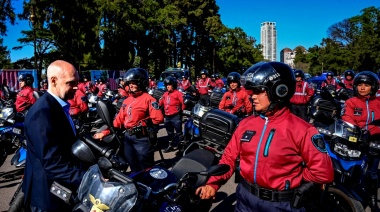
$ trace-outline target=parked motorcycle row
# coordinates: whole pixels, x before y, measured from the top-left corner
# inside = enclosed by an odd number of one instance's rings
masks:
[[[120,135],[113,127],[112,121],[119,108],[122,100],[110,90],[101,101],[96,95],[88,94],[87,99],[89,110],[76,128],[80,131],[78,140],[72,149],[73,155],[90,167],[84,177],[77,191],[71,191],[55,182],[51,188],[51,192],[68,204],[72,205],[75,211],[209,211],[213,200],[201,200],[195,194],[195,188],[205,184],[210,176],[222,175],[229,170],[229,166],[217,165],[222,154],[241,118],[218,109],[218,105],[224,92],[215,90],[211,93],[210,104],[203,106],[191,92],[184,92],[184,101],[187,107],[183,114],[186,118],[184,124],[184,141],[180,142],[178,149],[182,156],[178,162],[170,169],[157,165],[137,173],[126,174],[125,170],[128,165],[118,154],[121,141]],[[340,113],[345,100],[352,97],[353,92],[344,88],[337,90],[328,86],[317,91],[308,108],[311,123],[318,129],[323,136],[327,151],[332,160],[335,174],[335,179],[332,184],[314,187],[304,206],[311,211],[363,211],[368,205],[367,187],[365,177],[368,164],[368,158],[380,153],[380,145],[366,136],[362,130],[340,119]],[[104,124],[114,133],[106,137],[107,143],[99,144],[90,135]],[[17,191],[10,204],[10,211],[21,211],[23,206],[20,202],[20,192]],[[20,149],[24,148],[25,139],[17,137],[17,126],[8,121],[6,125],[11,125],[13,129],[7,130],[15,133],[14,140],[20,143]],[[148,92],[158,100],[165,91],[156,89]],[[20,164],[23,152],[21,151],[12,161],[15,165]],[[0,117],[2,121],[6,116],[6,111],[3,106]],[[370,124],[380,126],[380,121],[378,120]]]

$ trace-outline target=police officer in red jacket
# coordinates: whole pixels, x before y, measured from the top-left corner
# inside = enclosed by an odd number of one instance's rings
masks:
[[[238,117],[242,117],[245,115],[252,114],[252,104],[247,93],[243,90],[241,89],[241,85],[240,80],[241,76],[239,73],[235,72],[231,72],[227,77],[227,84],[229,85],[230,89],[230,90],[225,93],[222,98],[220,103],[219,104],[219,109],[223,110],[230,113],[237,115]]]
[[[173,151],[176,146],[177,146],[178,142],[183,140],[182,122],[182,118],[181,114],[185,107],[183,96],[183,94],[177,90],[177,81],[174,77],[170,76],[164,79],[164,84],[167,90],[160,99],[159,102],[160,107],[163,107],[165,114],[165,121],[164,121],[169,140],[169,145],[163,152],[168,152]],[[175,129],[175,134],[174,132]]]
[[[19,92],[16,97],[15,107],[17,112],[26,112],[36,101],[36,99],[33,94],[34,91],[32,87],[33,86],[34,78],[31,74],[21,74],[18,79],[20,86],[21,90]]]
[[[114,119],[113,124],[115,128],[126,128],[124,144],[124,155],[129,165],[132,172],[140,171],[154,165],[154,141],[151,139],[153,127],[155,136],[158,130],[158,125],[164,121],[163,115],[159,107],[158,103],[152,96],[147,93],[148,81],[148,73],[145,69],[139,68],[132,68],[127,71],[124,77],[125,82],[129,87],[129,97],[125,99],[119,112]],[[101,139],[111,131],[106,130],[102,132],[94,134],[94,138]]]
[[[77,89],[73,98],[67,100],[70,105],[69,113],[73,120],[76,119],[78,119],[80,115],[86,113],[88,110],[88,105],[86,101],[83,100],[86,98],[85,92],[84,94],[81,90]]]
[[[102,78],[98,79],[99,84],[97,85],[98,91],[97,96],[99,97],[103,97],[105,93],[107,90],[106,80]]]
[[[376,74],[370,71],[362,71],[355,76],[353,84],[354,92],[354,97],[346,100],[345,105],[342,111],[342,119],[352,124],[361,128],[367,129],[372,136],[380,137],[380,128],[377,126],[369,125],[370,122],[374,120],[380,119],[380,100],[376,98],[376,93],[379,87],[378,78]],[[377,200],[378,180],[377,173],[379,162],[378,156],[369,157],[369,161],[368,176],[367,180],[370,181],[368,191],[371,195],[370,206],[373,211],[378,211]]]
[[[307,109],[307,105],[311,99],[314,94],[314,89],[305,81],[304,80],[304,72],[301,70],[296,70],[295,69],[294,74],[296,78],[296,88],[295,92],[293,96],[290,100],[291,106],[290,108],[292,113],[296,115],[304,120],[308,122]]]
[[[47,91],[48,89],[48,84],[47,79],[43,79],[41,83],[41,86],[40,91]]]
[[[199,194],[201,199],[208,199],[214,197],[216,192],[232,175],[235,169],[235,160],[240,156],[240,171],[241,179],[236,191],[236,201],[235,211],[305,211],[305,208],[297,208],[292,206],[292,202],[296,203],[296,198],[300,194],[295,192],[304,182],[327,183],[332,182],[334,175],[332,162],[325,149],[323,138],[315,127],[291,113],[288,108],[289,101],[295,90],[295,80],[293,71],[288,65],[278,62],[261,62],[252,66],[242,75],[241,82],[245,89],[251,90],[255,114],[244,119],[240,122],[225,150],[219,164],[226,164],[230,166],[229,172],[221,176],[211,176],[206,185],[198,188],[195,194]]]
[[[181,87],[183,90],[183,91],[187,91],[190,87],[191,86],[191,82],[189,81],[187,76],[183,75],[185,76],[182,76]]]
[[[328,72],[327,72],[326,76],[326,80],[324,82],[323,81],[321,86],[322,88],[328,86],[326,85],[331,85],[336,87],[337,85],[336,80],[332,77],[334,77],[334,73],[330,71]]]
[[[215,76],[215,87],[219,89],[222,89],[224,87],[224,83],[222,79],[221,79],[219,74],[217,73],[213,76]]]
[[[353,80],[355,76],[355,72],[352,70],[346,70],[344,73],[344,79],[341,80],[342,84],[343,83],[345,88],[348,89],[353,89]],[[342,85],[341,87],[338,83],[337,88],[338,89],[342,87]]]
[[[213,82],[212,82],[210,78],[208,78],[208,72],[206,69],[202,69],[200,72],[201,77],[198,81],[198,83],[196,87],[200,96],[199,97],[199,101],[201,105],[209,106],[210,98],[208,91],[211,90]]]
[[[147,77],[149,78],[149,84],[148,88],[151,89],[155,89],[157,86],[155,82],[151,76]]]

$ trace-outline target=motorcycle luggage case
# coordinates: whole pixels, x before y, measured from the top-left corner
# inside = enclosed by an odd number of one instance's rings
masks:
[[[219,92],[213,92],[210,96],[210,106],[215,108],[219,108],[219,104],[224,94],[225,93]]]
[[[234,115],[218,109],[211,109],[204,114],[201,119],[200,124],[200,133],[201,137],[204,142],[208,142],[218,146],[220,148],[224,149],[230,140],[235,129],[239,121],[238,117]]]

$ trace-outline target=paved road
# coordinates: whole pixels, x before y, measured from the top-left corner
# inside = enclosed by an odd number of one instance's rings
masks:
[[[13,155],[9,155],[7,159],[4,163],[0,168],[0,212],[7,211],[11,199],[21,179],[22,174],[22,170],[16,168],[10,165],[10,160]],[[233,206],[235,203],[235,198],[234,194],[236,185],[233,181],[235,177],[232,177],[229,182],[224,185],[217,194],[215,201],[211,210],[213,212],[218,212],[233,211]],[[175,163],[179,158],[175,156],[175,152],[170,153],[165,153],[163,154],[166,164],[170,165]],[[165,129],[161,128],[158,134],[160,143],[165,143],[167,135]],[[161,159],[157,151],[154,158],[158,161]]]

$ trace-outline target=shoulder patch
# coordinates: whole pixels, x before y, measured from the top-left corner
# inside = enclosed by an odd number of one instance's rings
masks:
[[[154,109],[159,110],[159,106],[158,102],[152,102],[151,104]]]
[[[317,135],[313,135],[311,139],[313,144],[320,152],[327,153],[326,145],[322,135],[320,134],[315,134]]]

